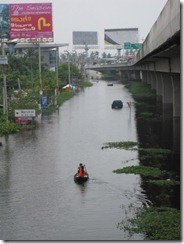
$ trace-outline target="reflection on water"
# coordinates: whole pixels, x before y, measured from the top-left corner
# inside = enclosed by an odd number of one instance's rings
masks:
[[[129,240],[143,240],[143,235],[134,235],[130,237],[127,232],[118,228],[118,223],[134,215],[137,207],[147,204],[146,196],[140,186],[141,180],[139,176],[133,175],[118,175],[113,173],[114,169],[121,168],[126,161],[126,166],[139,164],[137,153],[128,151],[114,149],[106,150],[101,149],[103,143],[113,141],[137,141],[134,106],[130,109],[126,104],[133,99],[123,85],[119,84],[109,87],[105,82],[101,81],[77,94],[71,99],[63,104],[59,111],[49,116],[41,116],[37,129],[30,131],[24,131],[18,134],[1,138],[4,146],[0,148],[0,214],[1,218],[0,225],[0,235],[2,240]],[[90,178],[83,186],[75,184],[73,177],[80,162],[86,164]],[[120,99],[125,103],[122,110],[111,110],[111,102],[116,99]],[[135,209],[130,211],[132,204]]]

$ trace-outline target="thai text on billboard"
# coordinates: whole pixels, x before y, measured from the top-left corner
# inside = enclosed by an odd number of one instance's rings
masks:
[[[30,3],[26,4],[10,4],[10,39],[41,39],[43,38],[47,40],[53,38],[53,34],[52,13],[52,3]]]

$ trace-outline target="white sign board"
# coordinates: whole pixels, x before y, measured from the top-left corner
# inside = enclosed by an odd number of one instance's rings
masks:
[[[0,55],[0,64],[4,64],[2,65],[8,64],[8,60],[7,56],[3,55]]]
[[[15,110],[15,117],[22,117],[20,118],[25,117],[35,117],[36,115],[35,109],[22,109],[20,110]]]

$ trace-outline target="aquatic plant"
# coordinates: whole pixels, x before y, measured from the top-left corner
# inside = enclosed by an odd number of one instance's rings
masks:
[[[150,84],[144,84],[146,83],[135,81],[137,82],[132,82],[129,87],[128,87],[133,96],[135,100],[140,101],[147,99],[155,99],[155,90],[151,89],[151,88]]]
[[[130,225],[126,225],[125,224],[124,229],[129,231],[131,233],[144,233],[146,236],[146,240],[180,240],[180,213],[178,210],[171,208],[163,207],[159,207],[159,208],[151,206],[152,207],[144,207],[143,209],[139,210],[134,219],[129,219]],[[119,224],[120,225],[123,223]]]
[[[130,141],[122,141],[118,142],[110,142],[104,143],[104,147],[103,145],[101,149],[114,148],[120,149],[131,150],[137,150],[137,146],[140,145],[136,142]]]
[[[124,173],[129,174],[138,174],[146,176],[158,177],[163,175],[163,173],[159,168],[144,166],[129,166],[119,169],[113,170],[114,173],[120,174]]]
[[[171,186],[180,185],[180,182],[178,180],[172,179],[162,179],[158,180],[149,180],[149,183],[152,184],[159,186],[159,187],[164,186]]]

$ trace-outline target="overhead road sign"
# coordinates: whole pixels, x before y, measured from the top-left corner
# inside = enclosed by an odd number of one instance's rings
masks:
[[[131,43],[129,42],[125,42],[124,45],[124,49],[131,49]]]
[[[131,43],[131,49],[140,49],[140,48],[142,45],[142,43]]]
[[[124,49],[137,49],[135,50],[139,49],[140,49],[140,48],[142,44],[143,43],[135,43],[125,42],[124,45]]]

